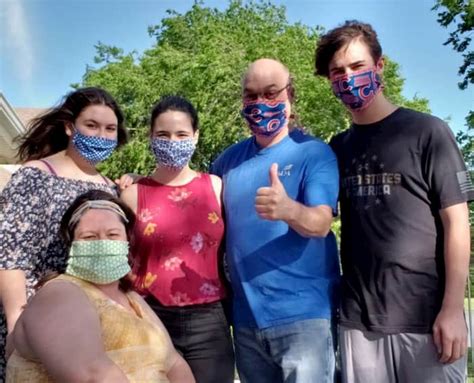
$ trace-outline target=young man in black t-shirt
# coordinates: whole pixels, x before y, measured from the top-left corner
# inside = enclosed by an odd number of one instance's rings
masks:
[[[465,382],[467,333],[463,307],[465,286],[469,267],[470,239],[467,202],[474,198],[474,189],[451,130],[444,122],[432,116],[393,105],[383,95],[382,75],[384,66],[381,47],[371,26],[352,20],[321,37],[316,48],[316,74],[327,77],[331,81],[334,93],[351,113],[353,124],[349,129],[333,138],[330,144],[338,157],[341,183],[340,194],[341,224],[341,256],[343,269],[342,298],[340,313],[340,342],[344,382],[377,382]]]

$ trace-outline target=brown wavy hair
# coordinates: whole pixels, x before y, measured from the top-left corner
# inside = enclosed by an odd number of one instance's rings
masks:
[[[87,87],[76,90],[69,93],[65,96],[60,104],[50,109],[30,122],[25,133],[17,139],[19,146],[17,154],[17,158],[22,162],[40,159],[56,153],[65,149],[69,143],[69,138],[65,131],[65,127],[67,123],[75,123],[76,119],[85,108],[92,105],[104,105],[110,107],[116,115],[118,123],[117,127],[118,141],[118,148],[127,142],[127,132],[124,126],[124,117],[122,112],[117,103],[108,92],[100,88],[92,87]]]

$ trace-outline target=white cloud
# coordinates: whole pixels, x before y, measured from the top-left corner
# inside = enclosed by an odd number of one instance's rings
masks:
[[[35,64],[34,57],[34,48],[28,22],[26,16],[24,6],[24,1],[20,0],[0,0],[1,15],[0,20],[3,25],[2,30],[3,34],[2,39],[3,40],[2,55],[6,53],[8,59],[12,65],[11,66],[17,73],[14,74],[21,82],[23,86],[28,87],[32,78]]]

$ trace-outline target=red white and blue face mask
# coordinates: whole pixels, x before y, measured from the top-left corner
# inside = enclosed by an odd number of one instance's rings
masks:
[[[371,69],[365,69],[348,74],[335,77],[331,79],[333,91],[336,97],[340,99],[351,111],[358,112],[363,110],[368,107],[375,97],[383,88],[381,78],[376,71],[376,67]]]
[[[272,137],[278,134],[287,124],[286,107],[286,103],[281,101],[275,100],[276,101],[258,102],[254,101],[250,102],[244,102],[243,108],[241,113],[247,122],[252,132],[256,135],[261,135],[269,137]]]

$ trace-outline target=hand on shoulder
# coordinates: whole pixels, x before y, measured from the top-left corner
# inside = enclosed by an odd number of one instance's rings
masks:
[[[138,185],[136,184],[131,184],[131,185],[124,189],[120,189],[120,199],[126,203],[135,213],[137,212],[138,202]]]
[[[115,184],[117,184],[121,192],[125,190],[140,180],[143,176],[137,174],[131,173],[126,173],[119,178],[115,180]]]

